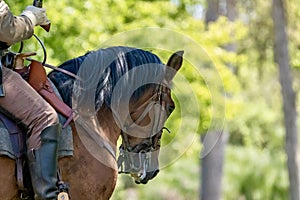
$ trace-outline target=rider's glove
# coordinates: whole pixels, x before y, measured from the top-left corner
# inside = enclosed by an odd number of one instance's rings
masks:
[[[28,17],[35,26],[40,25],[48,25],[50,22],[46,15],[46,9],[44,8],[40,8],[33,6],[27,6],[25,10],[23,11],[21,15]]]
[[[7,12],[8,8],[9,9],[7,4],[3,1],[0,1],[0,15],[3,15],[1,14]]]

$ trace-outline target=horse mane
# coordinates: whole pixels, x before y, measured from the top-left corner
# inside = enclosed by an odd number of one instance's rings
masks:
[[[97,86],[95,89],[94,100],[95,110],[98,110],[103,104],[110,105],[116,84],[123,86],[116,90],[120,97],[120,99],[125,90],[132,90],[134,87],[134,93],[131,91],[124,92],[128,95],[130,94],[133,99],[139,98],[145,91],[159,82],[163,82],[164,68],[160,59],[154,54],[145,50],[127,47],[122,47],[112,47],[89,52],[84,55],[65,62],[61,65],[59,67],[83,77],[83,78],[86,83],[95,82],[93,84]],[[75,79],[61,72],[53,70],[48,76],[57,88],[65,102],[72,107],[72,95],[74,91],[74,83]],[[122,84],[117,83],[121,80]]]

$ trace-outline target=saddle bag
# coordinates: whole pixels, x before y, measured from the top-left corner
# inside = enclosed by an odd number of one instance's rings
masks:
[[[47,77],[46,72],[46,71],[40,62],[32,60],[30,65],[29,68],[29,74],[28,83],[57,111],[67,118],[67,120],[63,126],[64,129],[69,123],[70,123],[73,118],[73,113],[72,109],[61,100],[55,93]]]

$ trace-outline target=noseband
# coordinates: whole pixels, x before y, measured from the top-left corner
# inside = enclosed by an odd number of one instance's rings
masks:
[[[160,140],[164,129],[170,132],[166,127],[162,127],[156,134],[147,138],[142,142],[134,146],[131,145],[129,141],[128,136],[126,133],[134,124],[141,122],[147,114],[150,109],[156,105],[159,105],[159,109],[155,113],[154,122],[152,126],[152,130],[158,129],[160,125],[160,120],[164,117],[165,113],[166,104],[167,88],[160,83],[157,88],[155,93],[145,102],[134,111],[137,112],[146,107],[146,108],[139,117],[139,118],[130,124],[123,128],[126,132],[121,131],[122,143],[120,147],[120,153],[117,164],[118,162],[119,173],[125,173],[136,172],[140,173],[139,178],[142,179],[146,177],[147,167],[151,158],[151,153],[159,149],[160,147]],[[129,117],[131,117],[129,113]]]

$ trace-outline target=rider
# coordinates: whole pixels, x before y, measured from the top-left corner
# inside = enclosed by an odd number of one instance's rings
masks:
[[[35,199],[56,199],[58,191],[56,186],[57,180],[57,153],[58,139],[61,129],[56,112],[27,82],[23,80],[19,74],[4,66],[3,62],[0,62],[0,79],[1,83],[0,87],[3,89],[0,94],[0,111],[13,119],[21,125],[25,126],[28,131],[27,148],[27,154],[29,162],[29,168],[32,182],[35,194]],[[8,47],[13,44],[29,38],[33,35],[34,27],[38,25],[44,25],[49,24],[45,9],[29,6],[24,10],[20,16],[15,16],[11,13],[7,4],[2,0],[0,0],[0,58],[4,57]]]

